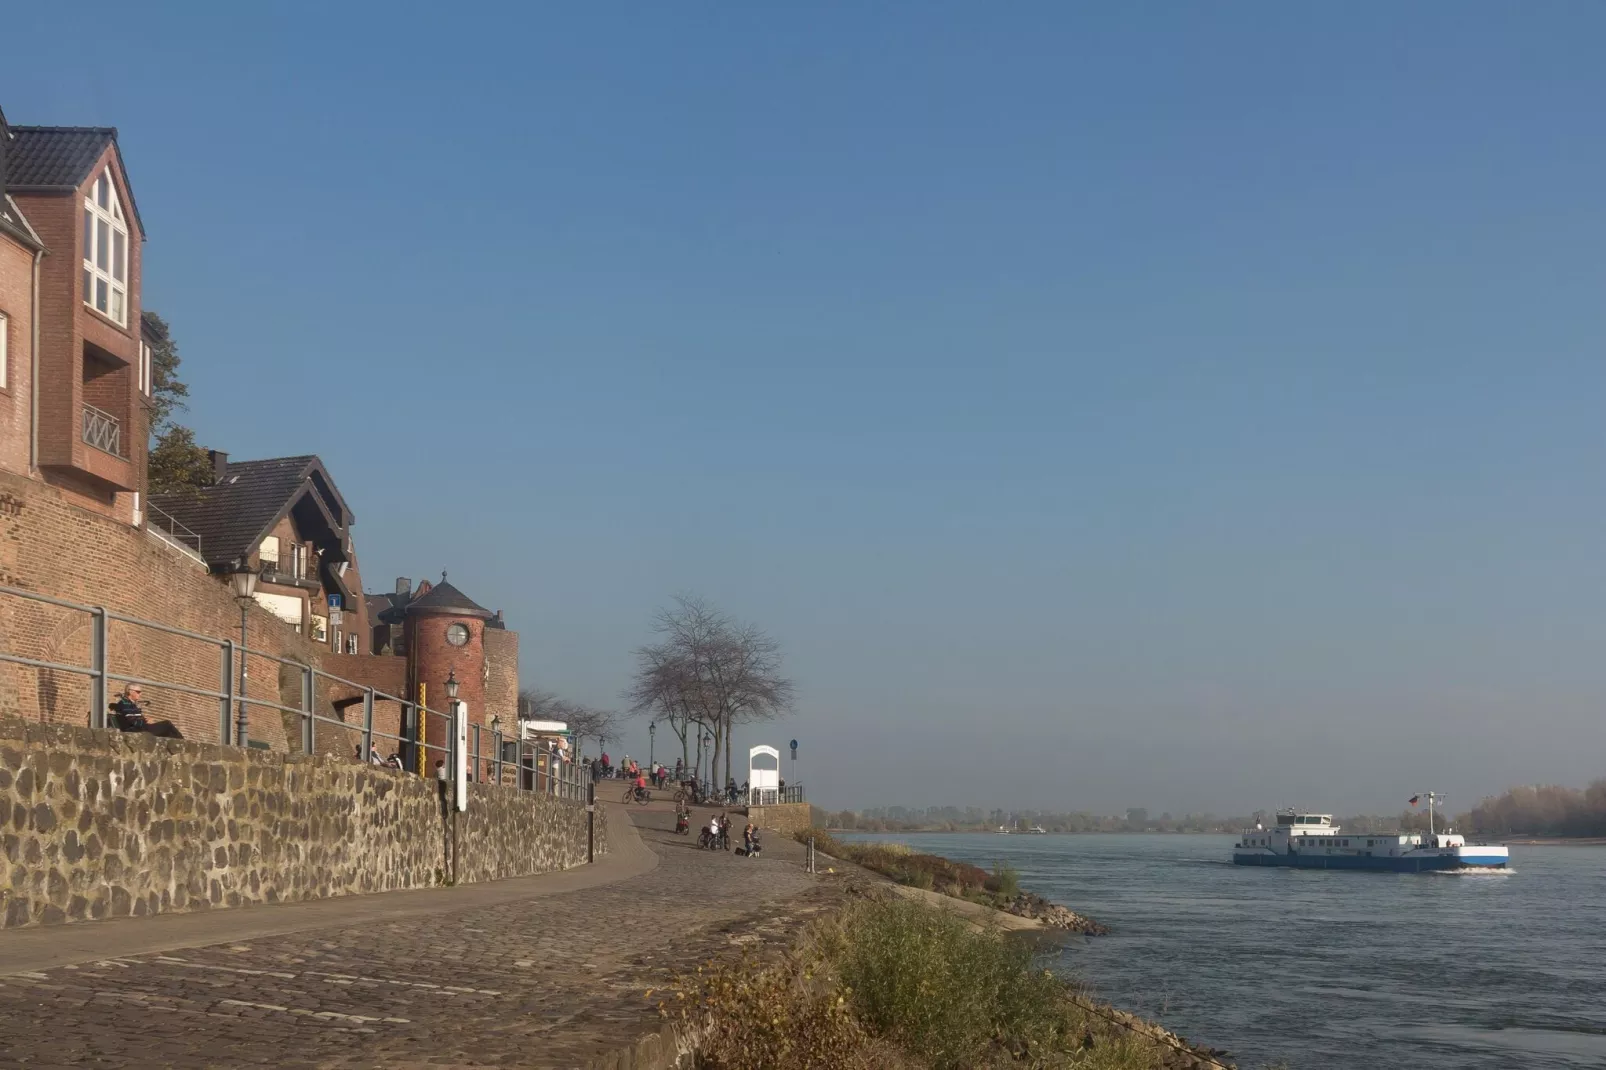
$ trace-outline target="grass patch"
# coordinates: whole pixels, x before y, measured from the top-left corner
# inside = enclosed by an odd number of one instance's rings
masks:
[[[804,843],[812,836],[818,850],[833,857],[849,861],[888,877],[898,883],[998,908],[1012,900],[1020,892],[1019,873],[1007,863],[1000,863],[991,874],[980,867],[934,855],[917,852],[904,844],[872,842],[868,843],[842,841],[821,829],[810,829],[795,834]]]
[[[990,1070],[1003,1067],[1042,1070],[1147,1070],[1179,1065],[1177,1048],[1108,1020],[1066,983],[1035,964],[1027,945],[992,932],[980,932],[949,914],[921,903],[894,898],[859,901],[831,920],[814,924],[787,959],[763,963],[749,956],[736,965],[703,967],[661,1005],[666,1013],[709,1023],[694,1064],[702,1070],[798,1067],[816,1070]]]

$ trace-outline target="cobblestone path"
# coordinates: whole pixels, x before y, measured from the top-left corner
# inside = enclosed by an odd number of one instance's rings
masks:
[[[799,848],[771,833],[761,860],[696,850],[695,841],[669,834],[670,815],[643,811],[634,815],[660,864],[644,876],[588,890],[357,927],[328,928],[259,940],[69,966],[0,978],[0,1067],[183,1067],[385,1068],[482,1066],[577,1067],[659,1028],[657,1011],[644,992],[673,971],[748,940],[787,938],[801,918],[834,900],[836,892],[802,872]]]

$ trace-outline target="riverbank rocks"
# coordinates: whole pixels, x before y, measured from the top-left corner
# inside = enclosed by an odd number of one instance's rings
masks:
[[[1063,906],[1031,893],[1022,892],[1001,909],[1013,915],[1036,920],[1045,927],[1090,935],[1106,935],[1110,930],[1091,919],[1076,913]]]

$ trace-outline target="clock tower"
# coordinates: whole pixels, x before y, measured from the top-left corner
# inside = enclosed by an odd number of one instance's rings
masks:
[[[469,724],[487,724],[485,683],[489,672],[485,647],[485,628],[494,615],[449,583],[443,571],[441,582],[405,607],[405,628],[411,698],[417,698],[419,684],[425,685],[427,707],[441,713],[447,712],[446,680],[453,672],[459,685],[458,700],[466,704]],[[424,741],[432,748],[444,748],[448,745],[450,729],[445,717],[427,716]],[[426,761],[426,776],[431,774],[435,761],[445,755],[433,750]]]

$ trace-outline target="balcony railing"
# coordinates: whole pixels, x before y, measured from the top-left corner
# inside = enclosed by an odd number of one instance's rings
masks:
[[[85,443],[97,449],[112,455],[121,457],[121,430],[120,421],[110,414],[86,404],[82,411],[82,438]]]

